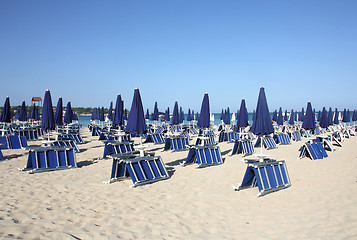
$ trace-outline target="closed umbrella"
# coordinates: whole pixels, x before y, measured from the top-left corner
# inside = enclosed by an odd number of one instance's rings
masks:
[[[54,116],[55,122],[56,125],[61,126],[63,125],[63,101],[61,96],[58,100],[55,114]]]
[[[22,105],[20,109],[19,116],[16,118],[20,121],[27,121],[27,114],[25,102],[24,100],[22,103]]]
[[[48,133],[48,139],[49,141],[49,137],[50,131],[55,129],[55,123],[54,118],[53,107],[52,103],[51,94],[49,90],[47,89],[45,93],[45,97],[44,97],[42,113],[41,127],[43,131],[47,131]]]
[[[209,128],[210,126],[210,109],[208,93],[205,93],[203,99],[201,107],[200,115],[199,116],[197,125],[201,128]]]

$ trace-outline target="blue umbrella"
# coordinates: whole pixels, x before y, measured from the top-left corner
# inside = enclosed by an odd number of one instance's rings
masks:
[[[110,102],[109,112],[108,113],[107,117],[111,122],[113,119],[113,112],[112,114],[113,106],[113,102]]]
[[[344,114],[343,115],[342,122],[346,122],[344,123],[350,122],[350,116],[349,109],[345,110],[347,109],[344,109]]]
[[[339,113],[337,109],[338,108],[335,108],[334,119],[333,123],[335,124],[339,124],[339,120],[338,117]]]
[[[277,122],[278,116],[277,110],[276,109],[273,113],[272,121],[273,120],[275,122]]]
[[[186,120],[189,121],[193,120],[191,118],[191,111],[192,110],[188,109],[188,112]]]
[[[315,120],[312,109],[312,108],[310,100],[307,104],[307,107],[305,116],[303,120],[302,128],[303,128],[307,130],[314,130],[316,126],[315,125]]]
[[[252,123],[254,121],[256,113],[255,110],[253,110],[252,115]]]
[[[22,104],[19,114],[20,115],[16,118],[20,121],[27,121],[27,115],[25,101],[23,101]]]
[[[299,121],[302,122],[303,122],[304,116],[305,116],[304,109],[305,108],[302,108],[302,112],[301,110]]]
[[[281,106],[279,109],[279,112],[277,122],[278,125],[283,125],[284,120]]]
[[[274,132],[274,130],[270,116],[267,102],[264,89],[263,86],[260,90],[257,104],[255,116],[253,120],[253,123],[251,128],[251,132],[252,132],[256,135],[260,136],[264,136],[270,134]]]
[[[50,91],[47,89],[45,93],[45,95],[43,103],[42,116],[41,127],[43,131],[48,131],[53,130],[55,129],[55,125],[53,109],[52,101]]]
[[[149,109],[147,109],[147,111],[145,115],[145,119],[148,119],[149,121],[150,117]]]
[[[20,110],[16,110],[15,118],[18,119],[20,114]]]
[[[357,121],[357,112],[355,109],[352,116],[352,121]]]
[[[128,120],[128,114],[127,109],[124,109],[123,111],[124,115],[123,113],[123,124],[124,126],[124,121],[127,120]],[[123,108],[124,108],[124,103],[122,100]]]
[[[57,104],[56,111],[54,116],[55,124],[60,126],[63,125],[63,102],[61,97],[60,97]]]
[[[284,121],[287,121],[288,119],[288,115],[287,110],[285,110],[284,119]]]
[[[191,122],[192,120],[195,120],[195,114],[194,114],[194,110],[192,110],[192,112],[191,112]],[[198,119],[196,118],[196,119]]]
[[[314,123],[316,120],[316,113],[314,108],[313,110],[313,117]]]
[[[74,111],[72,115],[72,120],[77,121],[78,121],[78,116]]]
[[[245,101],[244,97],[241,101],[241,103],[239,113],[237,116],[237,127],[241,127],[243,128],[248,126],[248,113],[245,102]]]
[[[333,125],[333,112],[331,107],[329,108],[328,117],[328,124],[329,126]]]
[[[38,121],[39,120],[40,120],[39,110],[38,106],[33,106],[35,107],[34,120]]]
[[[230,110],[228,106],[227,109],[225,112],[224,119],[224,123],[226,124],[230,124],[231,120],[230,122]]]
[[[104,120],[104,107],[102,107],[100,111],[99,120],[100,121],[104,122],[105,118]]]
[[[223,122],[224,118],[224,114],[225,116],[224,111],[222,108],[221,117],[220,115],[220,120],[222,120]]]
[[[328,119],[327,112],[324,106],[323,109],[321,113],[320,118],[319,124],[321,128],[327,128],[328,126]]]
[[[179,112],[178,103],[176,100],[173,110],[173,115],[171,121],[171,123],[175,125],[179,124]]]
[[[293,110],[292,108],[289,120],[289,124],[292,125],[294,125],[295,115]]]
[[[181,124],[184,122],[184,113],[182,109],[182,107],[180,107],[179,116],[179,120]]]
[[[140,93],[138,88],[134,89],[134,94],[132,103],[130,113],[128,117],[127,124],[125,131],[128,132],[133,133],[137,133],[141,134],[145,132],[147,128],[146,129],[146,124],[144,116],[144,112],[141,98]]]
[[[29,119],[27,120],[31,119],[31,111],[29,111],[28,114],[27,118]]]
[[[317,115],[317,119],[320,123],[321,116],[321,112],[320,109]]]
[[[0,116],[0,122],[10,123],[11,121],[11,113],[10,100],[8,96],[5,101],[3,109]]]
[[[119,126],[123,126],[124,125],[123,112],[123,102],[119,93],[117,96],[115,108],[114,110],[113,123],[114,124]]]
[[[201,107],[200,116],[199,116],[197,125],[201,128],[209,128],[210,126],[210,109],[208,93],[205,93],[203,99]]]
[[[153,120],[158,121],[159,119],[159,113],[158,109],[157,102],[155,102],[153,116]]]
[[[164,115],[165,122],[169,122],[170,120],[170,113],[169,106],[165,112],[165,117]]]
[[[73,114],[70,101],[67,103],[66,112],[65,110],[64,121],[63,119],[64,123],[68,124],[71,123],[72,123],[73,118]]]

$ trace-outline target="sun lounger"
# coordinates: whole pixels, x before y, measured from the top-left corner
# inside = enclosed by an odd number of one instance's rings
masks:
[[[73,147],[55,147],[32,147],[28,148],[29,152],[28,159],[26,167],[21,170],[32,169],[29,173],[57,170],[72,168],[77,167],[76,156]]]
[[[242,139],[244,140],[235,140],[235,143],[232,150],[231,155],[237,154],[241,154],[244,156],[250,155],[254,153],[255,152],[253,143],[251,140],[247,139]]]
[[[308,157],[312,160],[322,159],[326,157],[328,157],[327,153],[324,148],[321,142],[311,142],[313,143],[307,142],[300,148],[300,153],[299,158]]]
[[[57,135],[57,140],[72,140],[76,142],[77,143],[85,143],[80,134],[79,133],[75,133],[71,134],[62,133],[62,134]]]
[[[169,175],[163,162],[160,156],[149,156],[139,157],[135,155],[124,155],[120,154],[118,155],[112,155],[113,161],[111,176],[109,183],[111,183],[125,177],[131,177],[133,183],[132,187],[136,187],[140,185],[151,183],[169,178]]]
[[[225,142],[225,141],[229,142],[233,142],[237,139],[239,139],[239,134],[238,132],[230,131],[226,132],[228,131],[221,131],[219,135],[219,141],[217,142]]]
[[[276,143],[277,144],[282,145],[286,145],[291,144],[290,138],[288,134],[286,133],[278,133],[273,135],[275,136],[273,137]]]
[[[267,136],[263,138],[263,142],[265,149],[272,149],[277,148],[277,146],[273,138],[269,136]],[[255,147],[260,147],[261,141],[261,137],[259,137],[256,142],[254,146]]]
[[[163,134],[159,133],[148,133],[148,135],[145,141],[145,143],[153,142],[153,144],[161,144],[165,143],[165,138]]]
[[[291,134],[292,136],[293,141],[301,141],[301,135],[299,131],[295,131]]]
[[[184,136],[167,136],[165,140],[165,145],[163,150],[167,150],[178,151],[187,150],[189,147],[189,138]]]
[[[209,165],[223,164],[223,162],[221,152],[219,147],[217,146],[191,146],[188,155],[185,162],[182,165],[184,166],[193,163],[197,163],[198,167],[211,166]]]
[[[6,136],[0,136],[0,149],[22,149],[27,147],[27,141],[25,136],[13,135],[10,135]]]
[[[61,146],[70,147],[74,148],[74,149],[76,153],[80,152],[80,151],[75,141],[71,140],[57,140],[59,141],[55,141],[51,143],[51,146]]]
[[[121,142],[115,141],[108,141],[106,142],[105,143],[103,157],[104,158],[108,157],[106,156],[121,154],[127,153],[131,153],[136,152],[134,148],[134,142],[130,141]]]
[[[242,183],[237,186],[233,186],[234,189],[238,191],[244,189],[257,186],[259,190],[258,197],[265,195],[269,193],[283,189],[291,186],[290,180],[286,166],[285,160],[278,161],[271,159],[267,159],[262,162],[258,162],[255,160],[248,160],[248,164]]]

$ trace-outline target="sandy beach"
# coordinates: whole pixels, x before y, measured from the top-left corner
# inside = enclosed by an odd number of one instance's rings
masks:
[[[357,175],[357,137],[344,140],[342,149],[338,147],[335,152],[328,152],[329,158],[313,161],[307,158],[298,159],[298,150],[305,140],[268,151],[273,159],[286,160],[292,187],[257,198],[258,188],[252,188],[240,191],[234,191],[232,186],[242,181],[246,166],[241,155],[230,156],[229,152],[233,148],[233,143],[218,143],[225,161],[223,165],[198,169],[195,164],[183,167],[178,164],[186,159],[188,151],[179,152],[161,151],[163,145],[150,144],[147,150],[161,156],[171,177],[165,180],[131,189],[132,181],[128,179],[110,184],[102,183],[110,178],[112,159],[98,159],[103,155],[104,144],[91,135],[87,127],[80,129],[86,143],[78,145],[82,152],[76,154],[78,168],[66,170],[29,174],[17,170],[25,166],[28,154],[26,150],[2,150],[3,154],[8,160],[0,162],[0,238],[27,239],[357,239]],[[29,145],[39,143],[29,141]]]

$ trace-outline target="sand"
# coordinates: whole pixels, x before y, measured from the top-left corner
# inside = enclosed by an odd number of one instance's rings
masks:
[[[79,145],[81,152],[77,154],[78,168],[66,170],[29,174],[17,170],[27,163],[27,150],[3,150],[3,155],[9,159],[0,163],[0,238],[29,239],[357,239],[357,136],[345,140],[342,148],[337,147],[337,152],[328,152],[329,158],[313,161],[307,158],[298,159],[298,150],[304,142],[297,142],[268,151],[273,159],[286,160],[292,187],[257,198],[258,188],[252,188],[240,191],[234,191],[232,186],[242,181],[246,166],[241,155],[230,156],[229,152],[234,144],[219,143],[225,161],[223,165],[198,169],[195,164],[183,167],[178,163],[185,160],[188,151],[179,152],[161,151],[163,145],[150,145],[148,149],[161,156],[171,176],[169,179],[131,189],[132,182],[130,179],[110,184],[103,184],[110,176],[112,159],[98,159],[103,155],[104,144],[98,141],[98,137],[90,136],[88,128],[82,128],[82,135],[86,143]],[[39,142],[29,142],[30,146]]]

